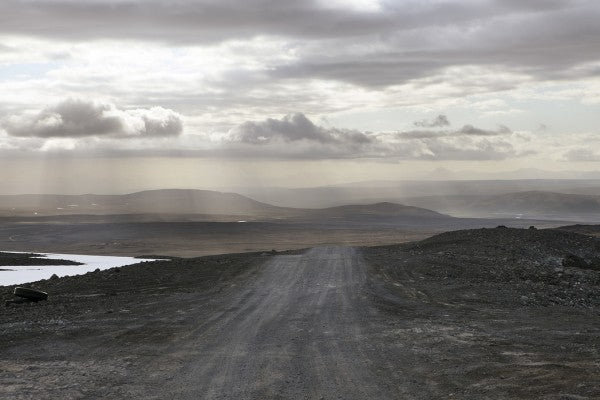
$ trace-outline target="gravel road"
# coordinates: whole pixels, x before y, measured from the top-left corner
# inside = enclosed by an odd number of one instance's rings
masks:
[[[366,351],[367,344],[362,339],[362,332],[369,313],[369,303],[362,290],[366,282],[366,270],[353,248],[319,247],[301,255],[277,256],[263,268],[259,276],[236,293],[231,299],[225,311],[214,315],[195,330],[183,347],[188,356],[184,368],[170,385],[168,390],[179,398],[229,398],[233,399],[260,398],[328,398],[360,399],[388,397],[369,366],[371,362]]]

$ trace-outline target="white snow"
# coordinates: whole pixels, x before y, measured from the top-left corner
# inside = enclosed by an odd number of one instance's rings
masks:
[[[21,284],[49,278],[54,274],[60,277],[64,276],[81,275],[98,269],[103,270],[115,267],[120,267],[146,261],[156,261],[153,259],[140,259],[132,257],[102,256],[67,254],[43,253],[36,253],[46,256],[47,259],[57,259],[68,260],[82,263],[82,265],[59,265],[37,266],[0,266],[0,286],[7,285]]]

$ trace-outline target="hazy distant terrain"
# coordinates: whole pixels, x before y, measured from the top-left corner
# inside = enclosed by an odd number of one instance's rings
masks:
[[[271,204],[289,207],[328,207],[350,203],[365,204],[376,202],[391,202],[420,207],[455,216],[487,218],[524,218],[578,221],[600,221],[600,180],[584,179],[577,180],[563,179],[546,180],[536,179],[532,180],[433,181],[376,181],[323,187],[291,189],[274,188],[257,191],[243,188],[239,191],[259,200],[269,199]]]
[[[145,255],[154,254],[189,256],[235,252],[295,249],[327,244],[348,245],[382,245],[421,239],[446,230],[502,226],[525,227],[532,225],[543,227],[558,226],[558,222],[509,218],[456,218],[421,206],[382,202],[367,204],[352,204],[316,209],[272,206],[235,193],[193,190],[155,190],[122,195],[32,195],[0,196],[0,248],[7,250],[93,254]]]
[[[111,195],[86,194],[82,195],[0,195],[0,217],[30,217],[77,215],[103,216],[120,215],[122,219],[153,220],[236,221],[240,219],[262,220],[277,219],[360,219],[365,216],[375,218],[443,218],[445,214],[467,217],[510,218],[524,218],[581,221],[600,220],[600,180],[519,180],[511,181],[406,181],[391,182],[378,181],[323,187],[288,189],[284,188],[238,189],[240,193],[203,190],[186,190],[176,189],[143,191],[129,194]]]
[[[423,207],[431,208],[454,215],[469,216],[484,216],[552,219],[583,221],[600,221],[600,195],[573,194],[537,191],[522,192],[492,195],[463,195],[441,196],[428,196],[402,199],[406,204],[418,204]]]
[[[201,190],[152,190],[120,195],[99,195],[95,194],[75,195],[56,195],[48,194],[10,195],[0,196],[0,211],[5,216],[58,215],[85,214],[99,215],[120,214],[182,214],[272,216],[285,213],[285,209],[256,201],[238,194]]]
[[[28,195],[0,196],[0,216],[4,216],[6,222],[30,221],[43,222],[110,222],[195,221],[246,222],[250,220],[257,221],[296,221],[321,223],[325,221],[340,222],[356,222],[366,224],[387,224],[404,220],[411,221],[413,225],[418,220],[427,226],[430,219],[448,219],[452,217],[419,207],[385,202],[363,205],[347,205],[318,209],[279,207],[257,201],[238,194],[201,190],[154,190],[122,195]]]
[[[403,181],[368,181],[349,184],[304,188],[231,188],[231,190],[257,200],[284,207],[301,207],[316,208],[329,207],[350,204],[365,204],[377,202],[392,202],[403,203],[403,199],[430,196],[487,196],[530,191],[539,191],[574,194],[600,195],[600,179],[525,179],[523,180],[459,180]]]

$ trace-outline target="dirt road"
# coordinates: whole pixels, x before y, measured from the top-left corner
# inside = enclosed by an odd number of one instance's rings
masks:
[[[23,323],[35,306],[24,308],[9,321],[0,321],[0,328],[7,340],[0,348],[3,355],[0,361],[0,393],[18,398],[52,398],[59,396],[70,398],[121,398],[125,396],[161,399],[262,399],[277,398],[342,399],[394,398],[389,388],[399,389],[393,376],[379,376],[381,356],[363,335],[376,310],[366,293],[367,269],[356,249],[347,247],[318,247],[299,255],[280,255],[263,258],[240,274],[215,281],[218,290],[190,291],[193,286],[177,289],[167,276],[172,272],[164,269],[158,288],[146,284],[154,279],[137,266],[123,268],[109,289],[100,278],[105,271],[98,273],[96,285],[90,276],[83,284],[77,284],[83,277],[68,278],[74,286],[66,290],[71,296],[59,296],[34,315],[40,321]],[[133,290],[145,293],[144,297],[118,292],[132,284],[128,274],[137,268],[140,287]],[[81,304],[72,300],[72,292],[91,291],[93,287],[99,292],[80,296]],[[191,271],[177,270],[178,280]],[[102,292],[113,292],[111,297],[101,296]]]
[[[233,399],[260,398],[337,398],[350,399],[387,398],[385,391],[379,383],[366,351],[369,344],[363,341],[362,332],[367,320],[370,305],[362,290],[367,281],[365,268],[352,248],[323,247],[313,249],[304,255],[279,256],[270,261],[255,280],[235,294],[224,312],[216,314],[208,322],[200,324],[184,347],[188,357],[185,368],[170,385],[179,398],[229,398]]]

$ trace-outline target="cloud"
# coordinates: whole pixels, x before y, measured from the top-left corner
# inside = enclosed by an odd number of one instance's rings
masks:
[[[470,136],[476,137],[477,136],[500,136],[514,133],[509,128],[503,125],[500,125],[497,130],[490,130],[478,128],[468,124],[457,130],[444,130],[440,131],[430,130],[417,130],[405,131],[396,133],[396,137],[403,139],[425,139],[434,138]]]
[[[513,144],[506,140],[502,139],[491,140],[486,138],[476,138],[461,136],[455,138],[425,139],[420,142],[423,147],[423,151],[415,158],[429,160],[476,160],[480,161],[489,160],[502,160],[519,156]]]
[[[327,129],[316,125],[311,121],[302,113],[296,113],[285,116],[281,120],[269,118],[263,121],[255,122],[246,122],[233,129],[230,133],[230,137],[231,141],[249,144],[265,144],[278,141],[285,142],[312,141],[323,144],[345,143],[348,144],[363,144],[370,143],[374,140],[367,134],[354,130]]]
[[[467,125],[459,130],[442,132],[435,131],[387,132],[374,133],[322,127],[315,124],[303,114],[289,114],[280,119],[271,118],[261,121],[244,123],[232,129],[223,143],[214,150],[220,154],[228,154],[238,157],[295,158],[321,159],[334,158],[351,158],[445,160],[499,160],[519,156],[512,143],[505,137],[513,132],[503,126],[494,132]]]
[[[292,113],[282,117],[244,122],[226,131],[178,135],[182,128],[180,117],[171,111],[160,108],[145,110],[121,110],[112,105],[69,100],[36,113],[9,117],[3,121],[4,134],[0,130],[0,151],[8,152],[12,151],[54,154],[96,155],[122,157],[148,156],[253,158],[268,159],[303,159],[316,160],[341,159],[406,160],[501,160],[525,156],[533,153],[526,146],[530,136],[513,132],[505,126],[490,130],[467,125],[455,130],[384,131],[374,132],[318,125],[302,113]]]
[[[69,99],[31,114],[11,115],[0,121],[0,125],[9,135],[19,137],[60,138],[75,138],[96,136],[100,137],[107,136],[120,138],[143,137],[166,137],[179,135],[183,129],[182,117],[174,111],[160,107],[155,107],[148,109],[138,109],[126,110],[118,109],[115,105],[76,99]]]
[[[81,97],[107,98],[118,104],[135,104],[148,109],[159,105],[186,114],[186,130],[227,129],[244,121],[301,109],[307,115],[361,112],[394,108],[426,106],[428,110],[454,110],[452,115],[463,115],[475,95],[494,97],[488,108],[468,109],[479,121],[510,117],[506,113],[519,111],[512,106],[530,104],[525,101],[509,101],[510,96],[543,96],[548,102],[558,89],[540,90],[540,85],[564,83],[563,94],[571,99],[593,101],[599,92],[589,81],[597,80],[600,49],[599,3],[587,0],[522,2],[511,0],[378,1],[358,0],[352,4],[371,4],[375,7],[352,7],[346,2],[271,0],[184,0],[170,1],[88,0],[7,0],[0,3],[0,13],[5,17],[0,25],[0,108],[13,114],[15,109],[41,108],[58,98]],[[447,128],[442,118],[416,122],[415,129]],[[519,88],[500,97],[496,91]],[[379,129],[395,129],[390,122]],[[190,121],[203,121],[191,127]]]
[[[0,15],[4,16],[0,34],[77,42],[101,39],[150,41],[180,45],[212,46],[230,41],[246,41],[257,38],[279,38],[287,41],[291,56],[285,60],[275,59],[265,70],[271,79],[319,79],[340,81],[373,88],[397,85],[413,80],[434,75],[452,66],[498,67],[508,72],[521,73],[541,79],[569,79],[575,76],[597,76],[597,67],[578,69],[581,64],[598,61],[600,26],[597,22],[600,17],[600,7],[595,0],[577,0],[522,2],[509,0],[457,0],[422,2],[414,1],[386,1],[372,2],[376,7],[331,6],[328,1],[262,0],[180,0],[175,2],[154,0],[143,1],[107,0],[74,1],[70,0],[5,0],[0,3]]]
[[[587,148],[576,148],[566,152],[563,156],[564,160],[568,161],[581,162],[600,162],[600,153],[596,152],[591,149]]]
[[[428,121],[430,120],[423,120],[414,122],[415,126],[428,128],[449,126],[450,124],[449,120],[448,120],[447,116],[440,114],[435,119]]]
[[[501,124],[496,131],[494,131],[477,128],[471,125],[464,125],[457,133],[470,136],[492,136],[503,135],[512,133],[512,131],[507,127]]]
[[[599,103],[600,40],[600,2],[593,0],[459,0],[425,1],[355,0],[349,1],[241,0],[7,0],[0,3],[0,149],[5,153],[65,152],[80,155],[96,152],[137,156],[152,154],[280,158],[353,158],[439,160],[491,160],[520,158],[533,149],[541,154],[530,162],[597,159],[589,140],[574,140],[572,133],[594,131],[596,122],[585,104]],[[422,114],[430,117],[398,132],[395,128],[413,123],[412,114],[449,111],[453,126],[445,114]],[[568,119],[554,112],[558,100],[570,114],[585,117]],[[538,118],[553,127],[549,136],[534,128]],[[346,130],[318,122],[323,116],[339,122]],[[456,124],[466,115],[474,125]],[[494,124],[506,120],[515,131]],[[110,99],[110,103],[88,101],[92,99]],[[280,117],[291,110],[304,112]],[[82,100],[55,101],[70,98]]]

